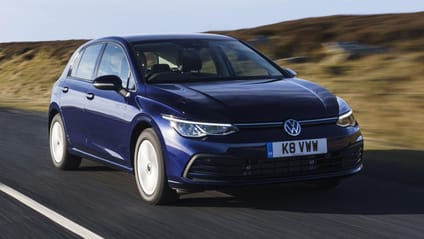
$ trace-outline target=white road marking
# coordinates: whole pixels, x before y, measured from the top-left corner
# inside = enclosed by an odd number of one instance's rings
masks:
[[[104,238],[87,229],[70,220],[65,217],[46,207],[23,194],[4,184],[0,182],[0,191],[1,191],[12,197],[46,217],[52,221],[56,223],[83,238],[93,238],[91,239]]]

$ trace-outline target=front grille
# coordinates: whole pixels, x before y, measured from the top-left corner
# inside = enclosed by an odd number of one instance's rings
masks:
[[[292,177],[327,173],[340,171],[353,168],[359,164],[362,157],[362,145],[354,145],[342,151],[319,155],[308,156],[288,158],[276,158],[272,159],[262,158],[242,158],[224,157],[209,155],[200,156],[196,157],[189,167],[185,176],[191,180],[202,181],[232,181],[245,180],[266,179]]]
[[[237,123],[233,125],[237,127],[238,128],[246,128],[250,129],[263,128],[279,128],[283,129],[284,121],[281,122],[272,122],[252,123]],[[327,118],[312,119],[306,120],[298,120],[299,123],[303,126],[321,125],[328,124],[334,124],[336,123],[338,118],[336,117],[331,117]]]

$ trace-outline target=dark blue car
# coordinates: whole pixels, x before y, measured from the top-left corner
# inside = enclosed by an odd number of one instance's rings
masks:
[[[53,86],[49,111],[49,136],[52,160],[55,166],[62,169],[76,169],[83,158],[99,161],[134,174],[142,199],[153,204],[168,203],[177,198],[178,193],[184,191],[213,189],[230,186],[244,186],[299,181],[308,181],[320,187],[329,188],[336,186],[342,177],[358,173],[362,167],[363,138],[350,108],[346,102],[318,85],[296,78],[295,72],[280,67],[247,44],[228,36],[205,34],[186,35],[151,35],[124,37],[110,37],[90,41],[79,48],[73,55],[59,79]]]

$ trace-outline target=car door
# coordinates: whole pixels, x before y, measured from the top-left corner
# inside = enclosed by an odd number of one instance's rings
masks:
[[[91,85],[90,81],[93,77],[95,67],[99,57],[103,44],[93,44],[95,45],[90,45],[80,50],[77,56],[73,60],[71,69],[66,78],[60,86],[62,91],[60,99],[61,111],[68,138],[72,147],[84,151],[88,148],[86,146],[87,138],[87,126],[85,123],[85,106],[87,99],[87,88]]]
[[[96,76],[111,75],[116,75],[120,77],[122,81],[122,87],[129,93],[125,96],[115,91],[111,91],[96,89],[93,85],[89,85],[87,93],[93,97],[87,104],[86,108],[87,112],[87,119],[86,124],[88,128],[88,144],[91,153],[101,157],[101,158],[126,166],[130,166],[130,128],[132,120],[138,112],[137,108],[133,105],[135,94],[135,85],[132,72],[131,73],[128,57],[124,50],[120,45],[113,43],[108,43],[105,48],[101,58]]]

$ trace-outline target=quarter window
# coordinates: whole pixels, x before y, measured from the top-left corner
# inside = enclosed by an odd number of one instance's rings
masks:
[[[97,45],[93,45],[86,47],[79,62],[78,66],[74,66],[74,68],[71,73],[71,76],[80,78],[88,80],[91,80],[93,76],[93,72],[95,68],[96,62],[99,55],[100,49],[101,51],[102,45],[100,44],[95,44]]]

